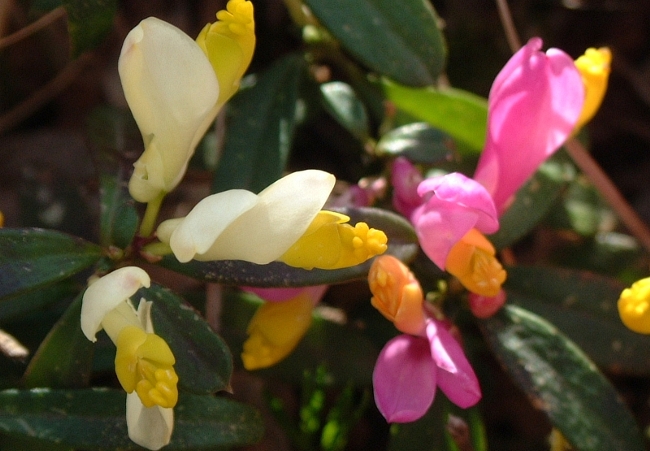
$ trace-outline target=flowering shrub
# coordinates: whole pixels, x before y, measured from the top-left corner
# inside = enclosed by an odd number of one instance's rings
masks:
[[[583,165],[586,128],[606,94],[612,54],[608,48],[590,48],[577,58],[534,37],[516,48],[494,78],[487,98],[449,86],[445,72],[447,46],[440,19],[429,3],[416,0],[285,0],[285,5],[303,39],[301,49],[269,63],[269,47],[256,30],[257,0],[231,0],[195,38],[162,18],[147,17],[126,33],[116,65],[125,106],[119,126],[91,121],[89,136],[101,129],[117,137],[111,148],[92,149],[98,176],[85,187],[98,187],[97,234],[76,235],[63,227],[40,228],[7,210],[0,214],[0,326],[14,332],[15,317],[25,317],[36,332],[23,347],[23,331],[1,334],[0,347],[21,373],[0,376],[0,448],[9,443],[17,449],[232,449],[270,440],[264,429],[273,415],[294,450],[384,449],[487,450],[490,405],[502,377],[509,377],[547,417],[550,447],[600,451],[644,449],[644,437],[606,373],[649,375],[646,334],[650,333],[649,280],[640,268],[638,248],[598,269],[593,261],[613,251],[600,247],[613,222],[593,220],[594,210],[610,212],[596,193],[602,186]],[[64,2],[74,57],[93,50],[110,30],[117,13],[108,1]],[[550,229],[590,243],[563,267],[548,258],[522,265],[519,248]],[[376,434],[363,445],[348,443],[360,422]],[[327,145],[309,133],[323,124],[328,133]],[[645,232],[623,221],[642,243]],[[78,19],[93,10],[95,21]],[[82,216],[70,221],[86,226]]]

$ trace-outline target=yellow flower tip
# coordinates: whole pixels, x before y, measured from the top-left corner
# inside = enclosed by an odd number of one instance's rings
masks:
[[[585,89],[585,99],[582,111],[575,128],[577,130],[587,123],[594,116],[603,100],[607,87],[612,55],[609,48],[605,47],[599,49],[591,48],[587,49],[584,55],[580,56],[575,62],[576,68],[580,71]]]
[[[197,38],[197,44],[201,47],[211,63],[219,81],[220,91],[218,105],[222,105],[238,90],[240,81],[251,62],[256,42],[255,33],[254,11],[253,4],[246,0],[230,0],[227,5],[226,10],[222,10],[217,13],[217,22],[206,25]]]
[[[385,317],[394,323],[397,329],[405,333],[419,335],[425,327],[425,316],[423,308],[424,297],[420,284],[406,265],[395,257],[387,255],[378,257],[373,263],[368,275],[369,286],[372,293],[371,304]]]
[[[501,285],[505,282],[507,275],[502,266],[495,256],[496,251],[490,242],[477,230],[472,229],[458,242],[453,246],[447,257],[446,264],[446,270],[459,279],[462,284],[470,291],[483,296],[492,297],[497,295],[501,289]]]
[[[2,212],[0,210],[0,227],[1,229],[4,225],[4,216]]]
[[[267,302],[260,307],[250,321],[247,331],[249,337],[244,344],[241,356],[244,367],[248,370],[254,370],[269,367],[277,363],[289,355],[298,344],[311,325],[313,306],[312,300],[307,293],[303,293],[288,301],[276,302]]]
[[[116,343],[115,371],[121,385],[127,393],[131,393],[135,390],[144,406],[151,407],[157,405],[164,408],[171,408],[176,405],[178,398],[178,392],[177,387],[178,377],[173,368],[175,361],[173,354],[166,342],[156,334],[146,332],[135,326],[127,326],[119,333]]]
[[[623,290],[618,301],[618,309],[620,317],[625,326],[635,332],[645,334],[650,334],[650,278],[645,278],[636,282],[629,288]]]
[[[322,210],[315,218],[300,239],[289,248],[278,260],[291,266],[309,269],[317,268],[324,269],[338,269],[354,266],[386,251],[387,247],[387,238],[384,232],[370,227],[364,222],[357,223],[354,227],[346,222],[351,218],[338,213]]]

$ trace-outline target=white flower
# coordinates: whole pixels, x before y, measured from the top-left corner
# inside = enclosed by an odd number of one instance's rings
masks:
[[[326,201],[335,183],[335,177],[328,173],[316,170],[307,170],[292,173],[275,182],[257,195],[245,190],[231,190],[209,196],[198,203],[186,217],[164,221],[157,230],[158,239],[169,245],[179,262],[187,262],[193,259],[201,261],[224,260],[244,260],[259,264],[266,264],[279,258],[303,235]]]

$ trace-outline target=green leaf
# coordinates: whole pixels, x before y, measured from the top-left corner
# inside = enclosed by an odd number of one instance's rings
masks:
[[[508,278],[505,285],[508,295],[508,302],[521,306],[550,321],[573,341],[600,366],[611,372],[632,375],[650,375],[650,339],[646,336],[631,332],[622,323],[618,315],[617,302],[621,292],[626,287],[614,279],[584,271],[561,269],[557,268],[516,266],[508,269]]]
[[[55,231],[39,229],[8,229],[0,229],[0,300],[15,296],[43,287],[71,276],[96,263],[102,255],[100,247],[81,239]]]
[[[121,179],[120,175],[116,176],[104,175],[100,177],[100,206],[101,210],[100,225],[100,242],[105,246],[114,245],[122,249],[126,248],[131,242],[137,230],[139,217],[134,205],[134,201],[130,197],[126,195],[125,184]]]
[[[51,305],[63,300],[72,298],[78,293],[79,289],[78,285],[70,279],[67,279],[38,290],[28,292],[24,294],[0,301],[0,322],[5,323],[28,315],[29,313],[41,311]]]
[[[68,308],[64,314],[50,331],[30,362],[25,374],[25,387],[78,388],[88,386],[92,366],[93,344],[86,338],[81,329],[80,322],[80,317],[82,301],[82,293],[80,293]]]
[[[291,148],[298,112],[299,85],[306,67],[306,63],[302,55],[293,54],[279,60],[269,69],[258,77],[254,85],[239,92],[229,104],[229,120],[223,152],[214,175],[212,193],[235,188],[247,189],[257,193],[280,178],[284,169]]]
[[[120,390],[93,389],[89,390],[61,390],[36,389],[32,390],[8,390],[0,392],[0,429],[6,433],[46,440],[76,448],[91,450],[137,450],[143,449],[129,440],[127,433],[125,415],[125,393]],[[249,445],[259,440],[263,432],[262,420],[258,412],[248,406],[229,400],[208,395],[200,396],[182,393],[175,409],[175,423],[171,442],[164,450],[180,450]]]
[[[420,89],[404,87],[384,79],[383,84],[384,92],[388,100],[392,101],[397,107],[418,119],[426,122],[450,135],[455,139],[469,147],[470,152],[476,153],[482,150],[486,135],[487,113],[487,100],[481,97],[459,89],[449,88],[440,89],[428,88]]]
[[[303,286],[338,283],[365,278],[370,268],[371,261],[349,268],[330,270],[315,269],[309,270],[291,267],[279,262],[274,262],[264,265],[259,265],[243,261],[230,260],[209,262],[196,262],[180,263],[172,256],[167,256],[160,262],[162,266],[198,279],[222,284],[243,286],[280,287]],[[414,258],[419,248],[417,237],[411,225],[401,216],[386,210],[374,208],[349,208],[337,210],[351,218],[351,223],[365,221],[370,226],[384,231],[388,237],[388,253],[406,262]]]
[[[489,237],[491,241],[497,249],[502,249],[514,243],[533,229],[556,203],[557,198],[566,186],[575,176],[575,170],[565,154],[556,154],[543,164],[527,183],[518,190],[513,202],[499,219],[500,227],[499,231]]]
[[[111,29],[113,24],[113,18],[117,9],[117,0],[62,0],[62,4],[66,9],[68,16],[68,29],[71,39],[73,56],[77,57],[82,53],[88,50],[92,50],[100,44]]]
[[[497,357],[517,384],[529,397],[534,405],[546,412],[552,422],[575,448],[584,451],[641,451],[645,449],[642,439],[634,420],[614,388],[577,346],[544,319],[524,309],[510,305],[491,318],[481,322],[482,331]]]
[[[418,86],[433,85],[444,68],[446,51],[443,37],[439,27],[439,19],[429,3],[419,0],[402,0],[398,2],[391,0],[306,0],[305,2],[317,18],[342,45],[347,51],[372,70],[407,85]]]
[[[158,285],[153,285],[149,288],[140,290],[141,295],[153,303],[151,315],[155,330],[169,345],[176,359],[175,369],[179,377],[179,387],[187,391],[198,394],[207,394],[230,389],[230,379],[232,372],[232,356],[229,349],[220,336],[216,334],[203,318],[179,297],[170,291]]]
[[[433,164],[449,160],[453,156],[455,149],[452,139],[445,133],[424,123],[412,123],[392,130],[382,136],[376,147],[376,153],[380,156],[384,155],[394,157],[402,156],[414,163]]]
[[[367,140],[369,136],[369,122],[367,113],[363,104],[350,85],[342,82],[331,82],[320,85],[320,89],[323,97],[324,106],[330,115],[353,135],[362,142]]]

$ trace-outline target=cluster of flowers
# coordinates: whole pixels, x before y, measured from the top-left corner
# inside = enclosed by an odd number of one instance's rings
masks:
[[[145,19],[128,34],[123,45],[118,67],[126,99],[141,132],[146,149],[135,164],[129,187],[132,198],[148,204],[139,233],[150,236],[163,198],[179,184],[198,143],[226,101],[238,90],[241,78],[250,63],[255,45],[253,6],[248,0],[229,0],[226,10],[217,12],[217,22],[206,26],[195,41],[174,26],[154,18]],[[363,222],[351,226],[347,216],[322,209],[335,184],[335,176],[319,170],[307,170],[289,174],[257,194],[241,189],[217,193],[202,200],[184,217],[164,221],[157,227],[158,251],[172,253],[180,261],[244,260],[258,264],[280,261],[294,267],[332,269],[357,265],[387,250],[387,237],[382,231],[370,228]],[[88,340],[95,341],[97,332],[104,329],[116,347],[115,370],[120,383],[127,393],[126,416],[129,437],[139,445],[155,451],[169,443],[173,429],[173,408],[178,401],[177,375],[174,369],[175,357],[164,339],[155,334],[150,313],[152,303],[140,298],[137,310],[131,300],[141,288],[151,285],[150,276],[140,267],[125,266],[100,277],[92,277],[83,297],[81,327]],[[253,323],[243,358],[245,362],[265,361],[274,344],[263,340]]]

